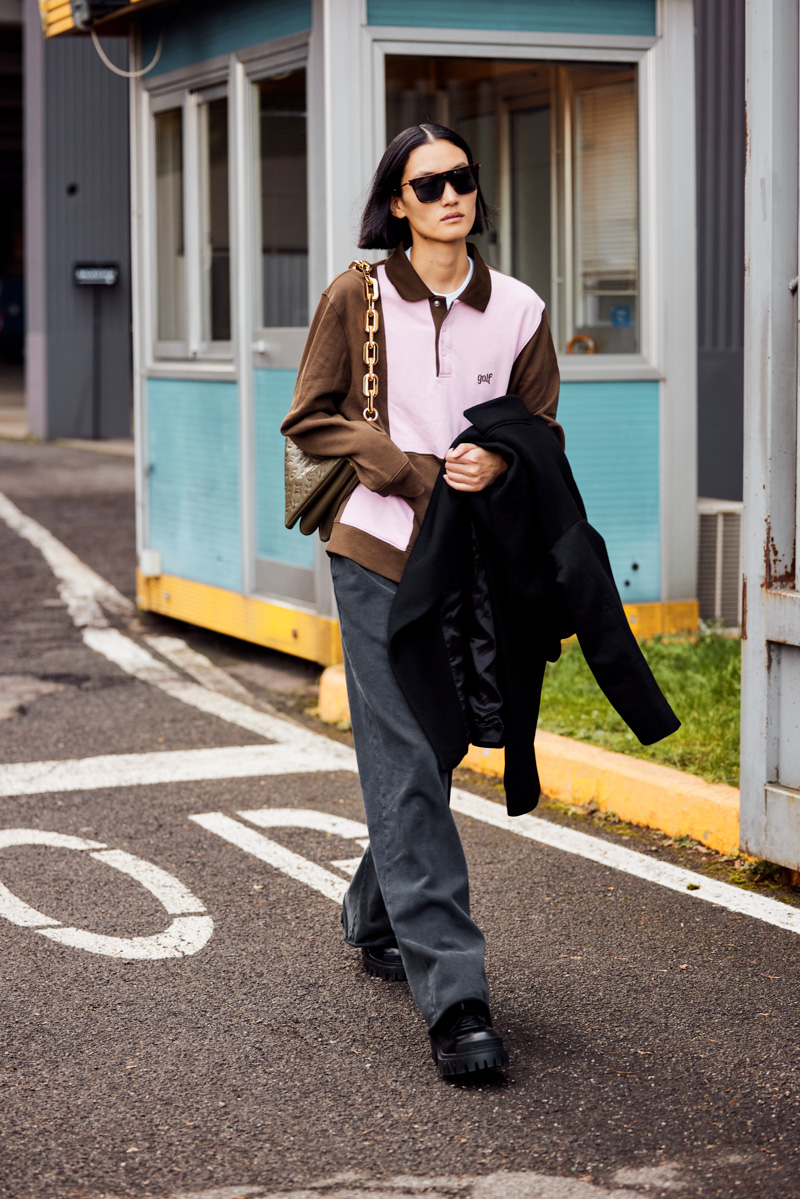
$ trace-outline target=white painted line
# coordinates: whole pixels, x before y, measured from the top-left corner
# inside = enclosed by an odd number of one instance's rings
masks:
[[[364,823],[325,812],[309,809],[275,808],[264,808],[255,810],[239,811],[237,815],[260,827],[278,827],[312,829],[358,841],[365,848],[368,841],[368,829]]]
[[[242,824],[219,812],[191,815],[192,821],[292,878],[318,891],[330,899],[340,903],[349,884],[331,872],[276,843]]]
[[[0,882],[0,916],[17,926],[35,928],[59,925],[59,921],[45,915],[22,901]]]
[[[144,641],[153,649],[177,667],[190,675],[199,683],[205,687],[240,699],[246,702],[252,700],[252,695],[243,685],[209,660],[206,656],[189,647],[181,638],[171,636],[150,634],[143,637]]]
[[[75,928],[39,929],[38,933],[60,944],[98,954],[124,960],[160,960],[194,955],[205,946],[213,933],[213,920],[208,916],[181,916],[176,918],[164,932],[149,936],[126,938],[102,935]]]
[[[106,848],[103,843],[74,836],[46,830],[19,828],[0,829],[0,849],[22,846],[33,845],[83,851],[91,850],[102,851]],[[37,928],[60,925],[60,922],[40,912],[22,901],[0,882],[0,916],[13,924],[23,927]]]
[[[290,745],[313,747],[323,738],[289,721],[257,710],[247,704],[184,680],[166,664],[153,657],[145,648],[113,628],[91,628],[84,630],[83,638],[86,644],[128,673],[158,688],[175,699],[218,718],[271,740]],[[329,742],[340,750],[342,759],[348,756],[354,761],[354,752],[348,747]]]
[[[346,747],[324,740],[320,748],[277,744],[100,756],[94,758],[58,760],[0,765],[0,797],[11,797],[137,786],[165,785],[173,783],[242,778],[323,771],[356,771],[354,757]]]
[[[205,906],[174,876],[149,862],[123,851],[115,850],[102,850],[95,852],[90,852],[89,856],[133,878],[149,891],[162,905],[169,914],[205,913]]]
[[[0,883],[0,916],[19,926],[33,928],[40,934],[63,945],[125,960],[156,960],[186,956],[197,952],[206,944],[213,932],[213,920],[207,915],[179,915],[165,931],[153,935],[127,938],[97,934],[82,929],[60,927],[60,922],[39,912],[26,904]],[[159,901],[168,913],[205,913],[205,907],[176,877],[149,862],[123,851],[107,850],[102,843],[46,830],[17,828],[0,830],[0,848],[35,845],[89,852],[89,856],[137,880]]]
[[[351,877],[355,875],[357,869],[361,862],[362,856],[350,859],[342,859],[332,860],[330,864],[334,866]]]
[[[0,493],[0,517],[8,526],[40,551],[58,580],[57,590],[64,602],[75,625],[79,628],[105,626],[107,622],[102,610],[121,616],[131,616],[135,610],[133,603],[103,579],[42,526],[19,510],[4,494]]]
[[[800,934],[800,910],[763,896],[750,893],[700,874],[668,863],[655,860],[617,845],[533,816],[509,817],[500,805],[459,789],[454,789],[451,795],[451,807],[457,812],[537,842],[590,860],[682,893],[687,899],[702,900],[757,919],[788,931]]]
[[[330,770],[356,770],[353,750],[185,679],[107,623],[101,609],[120,615],[132,614],[134,605],[0,492],[0,519],[40,550],[59,581],[58,590],[87,645],[128,672],[190,706],[281,744],[270,748],[272,769],[255,765],[249,755],[254,748],[192,751],[184,754],[114,755],[77,762],[26,763],[0,767],[0,796],[201,779]],[[452,809],[518,835],[606,865],[676,891],[796,933],[800,932],[800,910],[737,888],[531,816],[510,818],[500,806],[461,790],[452,791]],[[206,659],[175,638],[151,638],[154,648],[202,683],[231,690],[240,686]],[[336,894],[344,884],[333,875],[295,855],[289,855],[334,881]],[[240,765],[235,768],[220,755],[241,755]],[[260,842],[289,854],[263,836]],[[297,752],[283,756],[280,751],[290,747]],[[229,824],[238,829],[244,827],[231,820]],[[69,786],[69,773],[77,781]]]
[[[275,827],[312,829],[353,840],[365,850],[369,843],[367,826],[363,823],[339,816],[315,810],[305,809],[294,809],[264,808],[259,810],[239,811],[237,815],[260,827]],[[354,876],[363,855],[353,858],[332,860],[330,864],[345,873],[350,877]]]
[[[103,843],[71,835],[46,830],[19,828],[7,828],[0,830],[0,848],[4,848],[22,845],[36,845],[76,850],[103,850],[107,846]]]

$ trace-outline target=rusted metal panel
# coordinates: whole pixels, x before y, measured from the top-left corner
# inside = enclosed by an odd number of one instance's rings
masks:
[[[745,305],[745,454],[743,552],[744,566],[743,594],[746,629],[743,650],[740,829],[744,848],[793,869],[800,869],[800,602],[796,573],[798,446],[798,369],[797,296],[791,285],[798,273],[798,136],[800,132],[798,13],[796,0],[747,0],[747,118]]]
[[[766,605],[766,637],[769,642],[800,646],[800,593],[793,591],[768,590],[765,597]],[[800,742],[800,730],[797,730],[798,742]]]
[[[741,847],[747,852],[769,861],[775,862],[795,871],[800,870],[800,849],[798,845],[797,832],[800,827],[800,790],[771,785],[765,787],[759,803],[753,805],[747,828],[741,830]]]

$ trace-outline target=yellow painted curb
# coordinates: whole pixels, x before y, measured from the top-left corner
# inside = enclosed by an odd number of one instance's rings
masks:
[[[577,804],[593,801],[601,810],[613,812],[625,821],[663,831],[672,836],[688,836],[720,852],[739,852],[739,790],[731,786],[708,783],[688,773],[590,745],[539,729],[535,739],[537,761],[543,793],[556,800]],[[471,747],[462,765],[478,772],[502,778],[505,752]]]
[[[169,575],[149,577],[137,572],[137,606],[144,610],[152,611],[325,665],[342,661],[342,655],[338,621],[281,604]]]
[[[722,853],[739,853],[739,792],[735,787],[708,783],[692,774],[607,750],[539,729],[535,739],[537,761],[543,793],[553,799],[574,804],[593,802],[602,810],[612,812],[627,822],[659,830],[671,836],[687,836]],[[318,713],[325,722],[337,723],[349,717],[343,665],[326,668],[320,681]],[[461,765],[477,772],[502,779],[504,771],[504,750],[471,747]]]
[[[328,667],[322,674],[319,685],[318,716],[327,723],[338,723],[349,719],[349,706],[347,694],[344,667],[341,663]]]

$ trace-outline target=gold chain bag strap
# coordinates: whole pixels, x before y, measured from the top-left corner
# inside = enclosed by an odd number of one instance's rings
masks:
[[[336,513],[355,488],[358,481],[355,469],[345,457],[332,458],[312,455],[302,450],[287,437],[285,445],[285,526],[290,529],[299,522],[300,532],[308,536],[318,530],[322,541],[329,541]],[[378,393],[379,381],[375,368],[378,361],[378,344],[374,339],[379,327],[379,315],[374,305],[379,296],[377,280],[371,273],[371,264],[365,261],[355,261],[348,267],[362,274],[367,308],[364,328],[368,338],[363,349],[363,359],[367,369],[362,386],[367,402],[362,415],[367,422],[374,423],[379,416],[374,402]]]

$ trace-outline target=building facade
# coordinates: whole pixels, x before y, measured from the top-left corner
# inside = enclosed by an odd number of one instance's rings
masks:
[[[488,200],[499,209],[495,228],[478,242],[489,264],[531,283],[547,303],[563,375],[560,411],[570,459],[591,519],[607,542],[615,577],[635,628],[644,633],[696,623],[697,361],[694,22],[693,0],[496,0],[495,4],[415,0],[202,0],[182,7],[140,0],[115,13],[130,24],[134,69],[147,72],[131,81],[132,253],[135,417],[138,453],[139,598],[142,606],[326,663],[340,651],[323,546],[283,527],[283,442],[278,429],[290,400],[308,321],[321,289],[356,256],[357,226],[371,176],[388,139],[408,125],[429,119],[460,128],[472,145]]]

